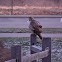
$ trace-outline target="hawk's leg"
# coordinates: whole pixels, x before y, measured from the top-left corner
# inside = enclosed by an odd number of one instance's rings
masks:
[[[34,33],[39,36],[39,37],[42,41],[42,37],[40,32],[39,34],[36,30],[33,30],[33,34]]]

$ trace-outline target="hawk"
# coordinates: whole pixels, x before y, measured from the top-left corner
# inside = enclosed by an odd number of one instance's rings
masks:
[[[34,18],[33,17],[29,17],[29,19],[30,23],[29,28],[34,34],[38,35],[41,40],[42,40],[42,36],[41,35],[42,31],[42,27],[40,23],[38,21],[34,20]]]

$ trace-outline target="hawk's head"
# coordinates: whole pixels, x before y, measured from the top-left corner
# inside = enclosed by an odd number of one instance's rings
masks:
[[[35,19],[33,17],[29,17],[29,21],[33,21]]]

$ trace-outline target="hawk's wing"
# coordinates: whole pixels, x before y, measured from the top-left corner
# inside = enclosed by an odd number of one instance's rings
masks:
[[[29,27],[31,31],[35,30],[39,32],[41,31],[42,27],[38,21],[35,20],[31,22],[30,23]]]

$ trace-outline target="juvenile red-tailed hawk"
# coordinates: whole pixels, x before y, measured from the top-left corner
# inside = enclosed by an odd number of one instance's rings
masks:
[[[30,23],[29,28],[34,34],[38,35],[41,40],[42,38],[41,34],[42,32],[42,27],[38,21],[34,20],[34,18],[30,17],[29,18]]]

